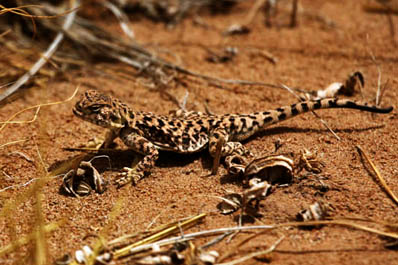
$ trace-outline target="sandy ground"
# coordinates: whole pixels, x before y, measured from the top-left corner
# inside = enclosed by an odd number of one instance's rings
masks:
[[[62,148],[81,146],[94,136],[100,136],[105,133],[101,128],[78,119],[71,113],[78,96],[69,102],[41,109],[35,122],[22,124],[8,124],[0,133],[0,145],[19,140],[25,141],[0,147],[0,204],[3,213],[0,218],[0,247],[31,233],[39,218],[35,212],[41,207],[43,223],[65,220],[61,227],[46,236],[49,263],[92,242],[105,226],[108,230],[107,238],[112,239],[122,235],[145,230],[153,221],[153,226],[167,223],[202,212],[210,213],[203,222],[188,231],[235,226],[237,213],[225,217],[216,211],[218,200],[213,196],[222,196],[228,191],[242,192],[242,184],[227,177],[225,167],[221,168],[216,176],[209,176],[212,162],[207,151],[191,155],[181,155],[162,152],[151,174],[136,186],[128,186],[118,189],[111,184],[103,194],[92,193],[81,199],[59,193],[63,177],[52,178],[42,186],[41,204],[36,204],[37,196],[23,195],[35,188],[35,182],[22,186],[30,180],[44,176],[46,170],[77,156],[80,152],[69,152]],[[330,29],[319,21],[303,16],[299,16],[299,27],[287,28],[288,14],[281,12],[272,28],[265,27],[263,15],[256,16],[249,35],[226,37],[219,33],[231,24],[243,21],[249,6],[243,4],[228,15],[205,15],[200,18],[211,27],[195,26],[189,18],[172,30],[167,30],[163,24],[140,19],[132,24],[139,43],[158,54],[199,73],[223,78],[242,79],[277,84],[281,83],[306,90],[320,89],[335,81],[343,81],[351,71],[361,71],[366,78],[362,96],[353,97],[374,103],[379,70],[369,55],[373,53],[380,68],[382,85],[388,80],[388,88],[380,105],[397,107],[398,54],[391,40],[386,16],[365,13],[361,9],[361,1],[309,1],[301,1],[305,10],[321,15],[335,22],[336,26]],[[261,202],[260,211],[263,215],[254,224],[267,224],[291,221],[298,212],[318,200],[326,201],[334,207],[333,217],[350,217],[370,219],[393,224],[398,220],[397,207],[363,165],[354,145],[360,145],[376,165],[393,191],[398,191],[397,167],[398,151],[398,116],[396,110],[387,115],[375,115],[353,110],[325,110],[317,112],[340,137],[340,142],[310,113],[272,126],[267,131],[244,143],[257,157],[273,153],[275,140],[280,139],[283,144],[279,152],[296,154],[305,148],[317,153],[324,166],[322,173],[307,179],[296,178],[289,187],[276,187],[271,195]],[[267,257],[270,264],[394,264],[398,257],[397,252],[384,248],[386,240],[378,235],[339,226],[327,226],[312,230],[286,228],[269,232],[247,243],[244,248],[254,250],[256,246],[267,247],[281,236],[285,238],[276,251]],[[53,77],[45,88],[33,87],[19,99],[3,107],[0,113],[0,121],[6,120],[14,113],[24,108],[41,103],[64,100],[73,94],[77,84],[81,84],[78,94],[92,87],[122,99],[135,109],[164,114],[179,107],[156,89],[147,88],[131,69],[122,64],[108,62],[97,64],[96,70],[88,68],[69,70],[70,80]],[[213,113],[246,113],[275,108],[297,102],[296,98],[285,90],[259,86],[228,85],[217,87],[197,79],[189,78],[184,82],[172,84],[166,91],[181,101],[188,90],[187,110],[204,111],[206,104]],[[134,153],[122,151],[110,154],[111,170],[106,159],[98,159],[95,164],[102,168],[106,179],[111,180],[123,166],[128,166],[134,159]],[[0,257],[1,264],[20,264],[34,259],[34,244],[30,243]],[[208,54],[202,46],[217,52],[227,46],[238,47],[239,51],[231,62],[216,64],[205,61]],[[248,235],[241,232],[228,244],[225,240],[212,248],[222,253],[231,250]],[[275,66],[260,54],[265,50],[279,59]],[[121,202],[123,206],[113,221],[110,215],[116,202]],[[108,75],[108,68],[117,68],[126,79]],[[31,120],[35,112],[28,111],[18,116],[16,120]],[[116,22],[112,17],[107,27],[119,30]],[[0,48],[6,59],[22,55],[4,54],[4,46]],[[252,259],[245,264],[258,264],[263,261]],[[127,149],[117,140],[117,149]],[[329,189],[319,190],[320,181]],[[16,186],[2,191],[11,184]]]

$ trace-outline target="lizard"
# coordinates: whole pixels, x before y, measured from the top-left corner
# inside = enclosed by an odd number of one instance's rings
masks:
[[[118,99],[94,90],[87,90],[73,108],[73,112],[77,117],[105,128],[109,129],[102,147],[109,146],[118,136],[128,148],[144,155],[143,159],[133,168],[125,166],[115,182],[119,187],[131,182],[136,183],[143,178],[145,173],[150,172],[159,156],[159,149],[181,153],[193,153],[208,148],[209,152],[212,157],[220,156],[225,158],[226,166],[234,167],[231,158],[235,155],[246,155],[250,153],[240,142],[274,124],[312,110],[335,108],[347,108],[376,113],[390,113],[394,107],[383,108],[347,99],[328,98],[304,101],[272,110],[268,110],[249,114],[233,114],[215,115],[196,112],[178,113],[174,115],[159,115],[149,112],[136,111]],[[237,168],[234,172],[242,172],[243,168]]]

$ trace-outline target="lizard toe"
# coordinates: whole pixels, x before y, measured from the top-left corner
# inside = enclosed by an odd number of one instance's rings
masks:
[[[137,173],[135,169],[133,168],[124,167],[122,171],[122,172],[117,175],[118,178],[116,179],[115,183],[117,186],[119,188],[131,182],[132,182],[133,185],[136,185],[138,182],[143,176],[143,174]]]

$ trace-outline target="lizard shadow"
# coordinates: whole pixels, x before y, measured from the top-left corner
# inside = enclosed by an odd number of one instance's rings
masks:
[[[327,133],[329,132],[329,130],[325,128],[326,129],[303,128],[295,127],[281,126],[277,126],[279,127],[274,127],[268,128],[254,135],[248,139],[242,142],[246,142],[251,141],[255,139],[262,138],[262,137],[276,135],[286,133],[312,133],[316,134]],[[339,133],[347,133],[360,132],[364,132],[385,127],[385,125],[375,125],[377,126],[372,126],[364,128],[353,129],[351,128],[337,129],[333,129],[334,132]]]

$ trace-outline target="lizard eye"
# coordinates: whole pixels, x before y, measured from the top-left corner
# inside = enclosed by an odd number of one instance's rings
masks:
[[[93,112],[95,112],[95,113],[100,111],[101,107],[101,105],[93,105],[88,108]]]

